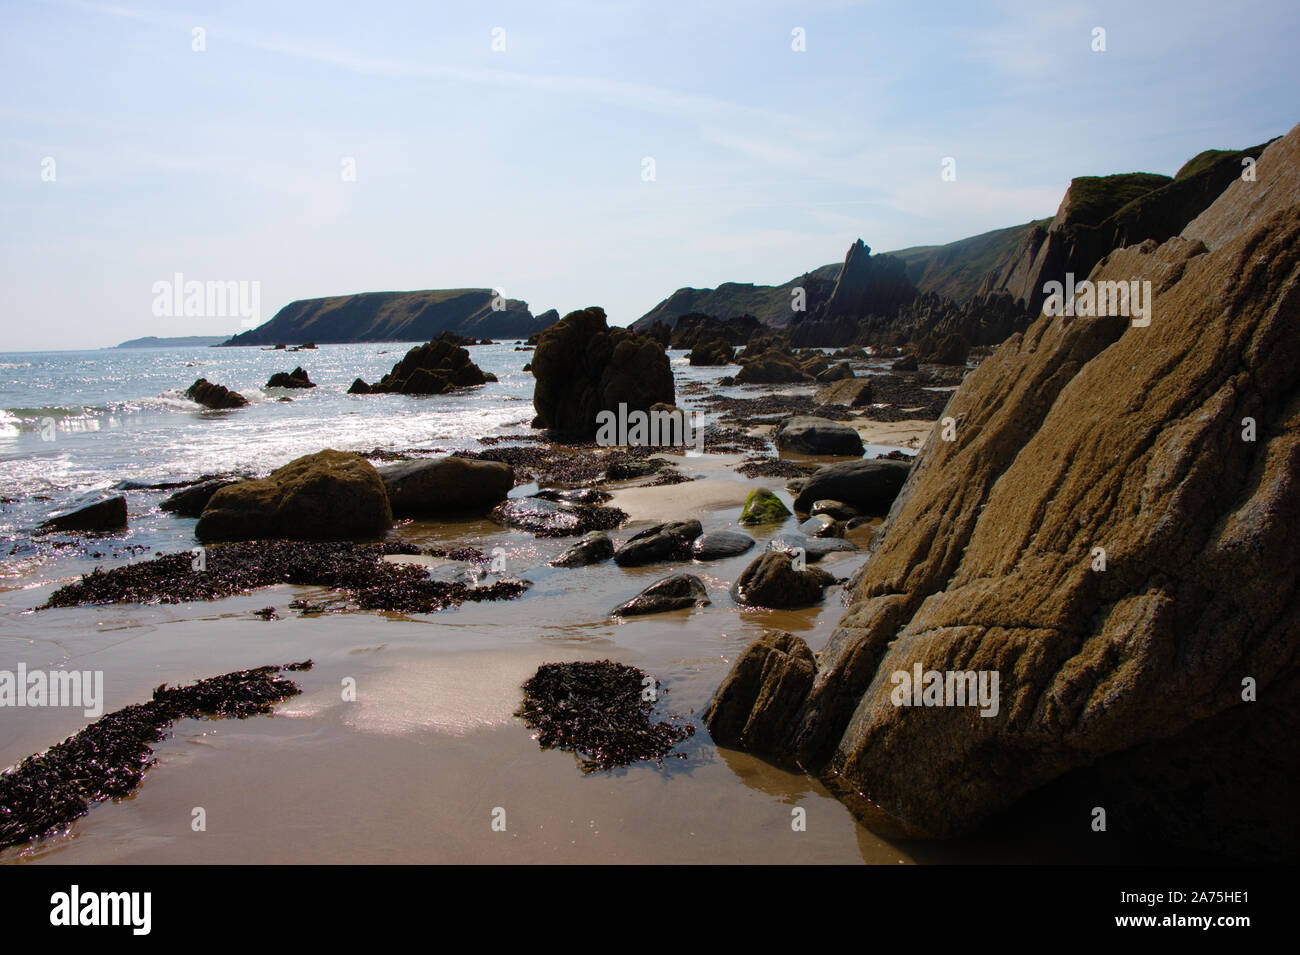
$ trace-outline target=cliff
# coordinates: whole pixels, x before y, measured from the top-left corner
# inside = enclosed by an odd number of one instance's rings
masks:
[[[629,326],[636,331],[644,331],[657,322],[662,322],[672,329],[681,315],[702,314],[725,320],[751,314],[768,327],[782,327],[789,324],[794,313],[792,309],[792,294],[797,287],[812,291],[809,297],[823,299],[828,296],[841,267],[839,263],[833,263],[796,277],[779,286],[756,285],[751,283],[725,283],[714,289],[681,288]]]
[[[426,341],[445,331],[476,338],[525,338],[548,327],[558,315],[548,322],[534,318],[524,301],[506,299],[501,310],[492,309],[495,292],[488,289],[458,289],[403,292],[376,292],[294,301],[284,307],[268,322],[230,338],[225,345],[267,345],[279,343],[327,343],[385,341]]]
[[[1259,158],[1267,143],[1242,150],[1207,150],[1187,162],[1174,177],[1141,172],[1073,179],[1054,216],[935,246],[920,246],[874,256],[859,238],[840,265],[827,265],[777,286],[726,283],[715,289],[680,289],[630,326],[642,331],[660,320],[671,327],[683,314],[700,313],[724,319],[750,314],[769,327],[791,328],[792,340],[801,345],[902,344],[944,328],[964,333],[973,343],[998,343],[1013,331],[1022,331],[1042,307],[1044,285],[1072,273],[1080,280],[1112,249],[1174,237],[1241,175],[1243,157]],[[797,286],[806,289],[806,310],[791,311],[791,293]],[[955,319],[949,314],[966,308],[977,314]]]
[[[955,441],[932,433],[851,588],[849,609],[819,655],[790,634],[768,636],[741,655],[704,716],[716,740],[819,775],[871,826],[915,837],[946,837],[969,829],[1050,781],[1071,773],[1084,826],[1103,808],[1110,827],[1254,861],[1300,857],[1300,777],[1290,771],[1300,754],[1300,564],[1293,542],[1300,512],[1300,125],[1262,152],[1254,182],[1238,178],[1176,237],[1111,251],[1090,272],[1092,281],[1150,282],[1152,309],[1145,328],[1121,316],[1039,317],[1025,333],[1013,335],[965,379],[943,414],[955,426]],[[991,716],[964,705],[911,705],[895,695],[897,673],[996,673],[1001,704]]]

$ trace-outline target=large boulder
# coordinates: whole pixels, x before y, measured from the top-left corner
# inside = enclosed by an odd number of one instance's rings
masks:
[[[383,482],[375,468],[359,455],[330,450],[298,458],[261,479],[238,482],[215,491],[204,509],[194,530],[198,539],[203,542],[265,539],[320,540],[364,539],[382,536],[392,524],[392,513]]]
[[[550,429],[564,436],[590,439],[596,436],[601,411],[618,412],[622,404],[628,412],[648,412],[655,403],[675,404],[675,388],[669,360],[660,343],[622,328],[609,328],[603,309],[593,307],[569,313],[563,320],[540,334],[533,360],[535,427]]]
[[[243,407],[249,404],[248,400],[240,393],[231,391],[224,386],[211,383],[204,378],[199,378],[184,393],[187,398],[209,409],[216,410],[225,410]]]
[[[706,606],[710,603],[705,585],[697,576],[689,574],[675,574],[657,581],[632,598],[611,611],[611,616],[625,616],[644,615],[682,609]]]
[[[103,533],[125,530],[127,526],[127,507],[124,497],[93,492],[77,500],[67,508],[52,515],[38,526],[37,533],[66,532],[86,532]]]
[[[782,420],[776,427],[773,437],[777,448],[781,451],[818,455],[861,456],[864,450],[862,441],[856,429],[844,423],[813,416],[795,416]]]
[[[795,510],[801,513],[808,513],[815,502],[822,499],[832,499],[849,505],[866,515],[883,515],[888,512],[909,474],[913,462],[877,458],[838,462],[824,466],[804,480],[795,500]]]
[[[348,392],[353,394],[394,393],[413,395],[431,395],[444,394],[460,388],[477,386],[497,380],[495,375],[485,373],[471,361],[468,351],[458,344],[458,336],[444,332],[427,343],[413,348],[378,382],[368,385],[360,379],[355,380]]]
[[[1280,769],[1300,762],[1300,560],[1293,537],[1300,522],[1300,241],[1300,132],[1300,126],[1262,153],[1254,181],[1238,180],[1178,237],[1113,251],[1090,272],[1091,282],[1151,282],[1146,316],[1043,315],[970,372],[948,407],[956,440],[929,440],[851,588],[851,607],[821,653],[802,704],[738,714],[746,699],[771,698],[766,682],[730,693],[725,727],[744,726],[754,750],[781,764],[802,767],[826,780],[868,824],[919,837],[944,837],[967,830],[1049,782],[1076,771],[1089,780],[1087,805],[1106,808],[1108,827],[1251,860],[1300,858],[1300,775]],[[949,673],[996,688],[993,707],[962,705]],[[907,689],[916,672],[946,683],[930,704]],[[782,653],[803,657],[797,642]]]
[[[623,544],[614,554],[614,562],[620,566],[638,566],[657,562],[689,559],[692,554],[692,542],[702,534],[702,525],[697,519],[687,521],[656,524],[636,534]]]
[[[837,582],[834,576],[818,568],[800,569],[796,567],[793,555],[783,550],[768,550],[748,565],[731,587],[731,595],[738,604],[770,608],[795,608],[809,606],[820,601],[825,588]]]
[[[810,381],[811,377],[798,363],[795,358],[776,349],[772,349],[747,360],[735,378],[736,382],[742,384],[759,384],[796,383]]]
[[[382,467],[379,472],[388,496],[394,517],[417,517],[448,513],[473,513],[486,511],[504,499],[514,485],[514,472],[510,465],[492,460],[476,460],[451,456],[424,460],[403,461]]]
[[[803,640],[788,633],[768,630],[747,647],[737,659],[724,682],[718,689],[703,716],[715,743],[722,746],[765,752],[778,745],[781,740],[776,730],[798,716],[817,672],[814,656]]]

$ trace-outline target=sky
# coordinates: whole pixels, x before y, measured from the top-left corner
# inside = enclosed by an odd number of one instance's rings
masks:
[[[158,315],[158,282],[256,282],[261,321],[295,299],[368,291],[471,287],[495,288],[541,312],[601,305],[613,324],[627,325],[680,287],[712,287],[726,281],[776,284],[842,257],[859,236],[876,252],[945,242],[1053,214],[1072,176],[1138,171],[1170,173],[1205,148],[1242,148],[1284,133],[1300,120],[1295,50],[1300,49],[1300,4],[1279,2],[848,2],[489,2],[136,3],[0,0],[0,351],[95,348],[135,337],[231,334],[252,323],[238,314]]]

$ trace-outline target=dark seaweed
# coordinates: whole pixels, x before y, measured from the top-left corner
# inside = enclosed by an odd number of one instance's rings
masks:
[[[261,541],[213,546],[206,551],[206,570],[193,570],[191,552],[177,553],[104,571],[102,567],[55,591],[41,608],[122,603],[160,604],[216,599],[278,584],[326,586],[345,592],[359,609],[427,614],[466,601],[512,599],[527,590],[527,581],[501,580],[483,587],[431,579],[423,566],[383,562],[384,555],[426,553],[413,545],[401,543],[361,544],[346,542]],[[483,560],[478,549],[433,552],[439,555],[459,554],[475,560]]]
[[[300,671],[312,667],[309,661],[238,671],[199,681],[191,686],[168,688],[165,683],[154,690],[150,703],[133,704],[106,715],[42,754],[33,755],[0,776],[0,848],[17,845],[65,826],[89,811],[92,805],[106,799],[126,797],[138,787],[146,771],[156,762],[150,744],[161,741],[172,722],[184,718],[243,718],[272,712],[272,705],[302,692],[294,682],[276,676],[281,670]]]
[[[527,725],[538,730],[537,738],[542,748],[558,748],[576,753],[584,773],[615,768],[642,760],[661,761],[670,754],[685,759],[684,754],[671,754],[672,747],[694,733],[694,725],[663,721],[652,724],[649,719],[656,703],[643,699],[645,671],[605,659],[601,661],[545,664],[523,685],[525,700],[515,715],[523,718]]]
[[[806,464],[770,457],[749,457],[739,466],[734,469],[748,478],[763,477],[805,477],[817,470],[819,465]]]

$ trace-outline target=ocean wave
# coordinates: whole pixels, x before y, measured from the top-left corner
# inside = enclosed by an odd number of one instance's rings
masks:
[[[108,413],[109,408],[75,405],[72,406],[23,407],[4,409],[0,414],[11,417],[24,423],[33,422],[38,422],[45,418],[65,419],[72,418],[81,418],[91,415]]]
[[[161,394],[141,400],[155,406],[174,410],[185,411],[201,410],[203,406],[185,396],[184,391],[180,389],[169,389]]]

